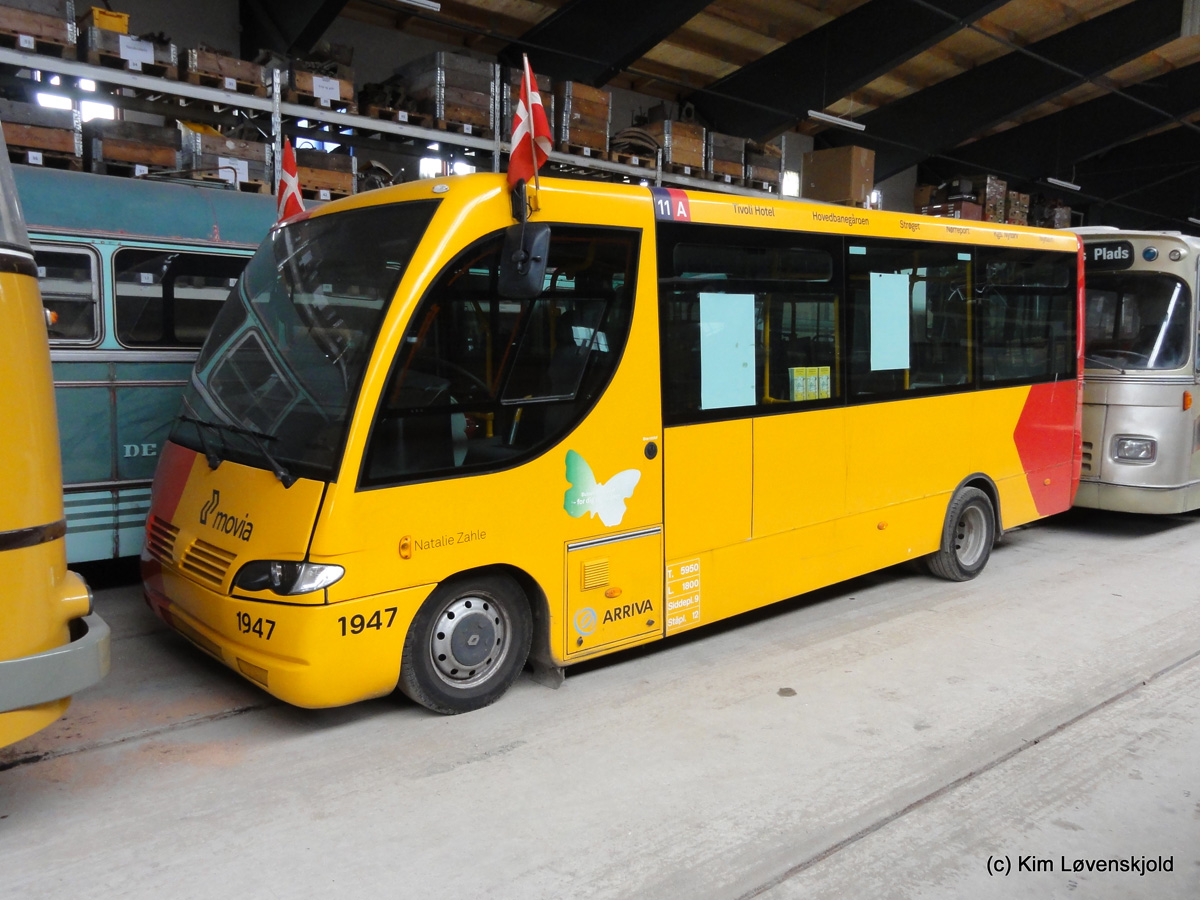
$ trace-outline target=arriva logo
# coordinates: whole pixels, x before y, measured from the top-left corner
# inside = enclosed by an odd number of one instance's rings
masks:
[[[211,497],[200,510],[199,521],[201,525],[207,525],[224,534],[239,538],[243,541],[249,541],[254,529],[247,512],[241,519],[219,510],[220,500],[220,490],[213,489]]]

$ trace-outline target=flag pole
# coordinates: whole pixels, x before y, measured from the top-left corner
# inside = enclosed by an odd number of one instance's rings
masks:
[[[527,54],[523,52],[523,63],[524,67],[523,78],[526,83],[526,89],[527,113],[529,117],[530,138],[530,146],[532,158],[535,190],[533,206],[535,210],[539,209],[538,196],[540,189],[540,181],[538,171],[536,137],[534,133],[531,95],[533,86],[533,80]]]

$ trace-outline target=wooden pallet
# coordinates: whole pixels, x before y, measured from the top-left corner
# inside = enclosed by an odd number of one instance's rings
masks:
[[[610,161],[630,166],[652,168],[656,167],[656,155],[652,153],[650,155],[642,154],[619,153],[614,151],[610,151],[607,156]]]
[[[265,84],[243,81],[230,76],[222,76],[188,70],[185,74],[185,80],[191,84],[210,87],[222,90],[261,97],[267,97],[270,92]]]
[[[10,33],[0,31],[0,46],[60,58],[74,58],[76,54],[76,49],[75,45],[32,35]]]
[[[317,109],[324,109],[353,115],[357,113],[357,104],[351,101],[323,99],[288,88],[284,95],[285,102],[313,107]]]
[[[74,154],[57,151],[16,148],[9,146],[8,151],[10,161],[19,164],[31,165],[64,170],[82,171],[82,158]]]
[[[208,170],[193,170],[187,173],[187,180],[191,182],[200,182],[210,184],[215,188],[220,187],[228,190],[233,183],[216,175],[208,174]],[[235,187],[239,192],[257,194],[271,194],[270,186],[263,182],[251,179],[247,179],[236,183]]]
[[[79,134],[72,129],[23,124],[18,122],[6,121],[2,124],[5,141],[10,149],[40,150],[81,157],[82,141]]]
[[[367,117],[427,128],[433,127],[433,117],[426,114],[404,110],[400,110],[372,105],[368,105],[364,113]]]
[[[608,156],[607,151],[593,147],[565,142],[560,142],[557,149],[561,153],[593,159],[607,160]]]
[[[311,201],[322,202],[345,198],[353,195],[351,193],[324,188],[301,188],[301,195],[307,201]]]
[[[458,134],[484,138],[489,139],[493,137],[493,129],[470,123],[434,119],[434,127],[440,130]]]
[[[103,51],[88,48],[82,55],[85,61],[93,65],[98,65],[145,75],[173,80],[178,80],[178,66],[153,63],[139,63],[139,68],[133,68],[131,63],[120,56]]]
[[[175,167],[151,165],[108,159],[93,159],[91,163],[91,171],[95,174],[132,178],[143,178],[149,175],[176,172]],[[143,167],[148,171],[138,172],[138,167]]]
[[[708,174],[704,171],[703,167],[681,165],[674,163],[664,163],[663,168],[666,172],[687,177],[703,179],[708,178]]]

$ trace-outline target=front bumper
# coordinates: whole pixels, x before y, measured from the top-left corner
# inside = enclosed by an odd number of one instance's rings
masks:
[[[57,700],[71,695],[100,681],[110,668],[110,628],[96,613],[72,621],[72,640],[64,645],[36,654],[11,660],[0,661],[0,712],[7,712]]]
[[[217,594],[165,566],[144,581],[145,600],[164,622],[213,657],[278,698],[296,706],[314,708],[338,706],[392,693],[398,681],[403,643],[413,616],[434,586],[420,586],[332,604],[304,605],[262,601]]]

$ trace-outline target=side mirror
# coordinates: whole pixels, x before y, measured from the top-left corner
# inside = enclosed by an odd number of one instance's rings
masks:
[[[508,227],[505,233],[498,276],[498,292],[505,298],[522,300],[535,298],[542,293],[546,271],[551,231],[548,224],[523,222]]]

